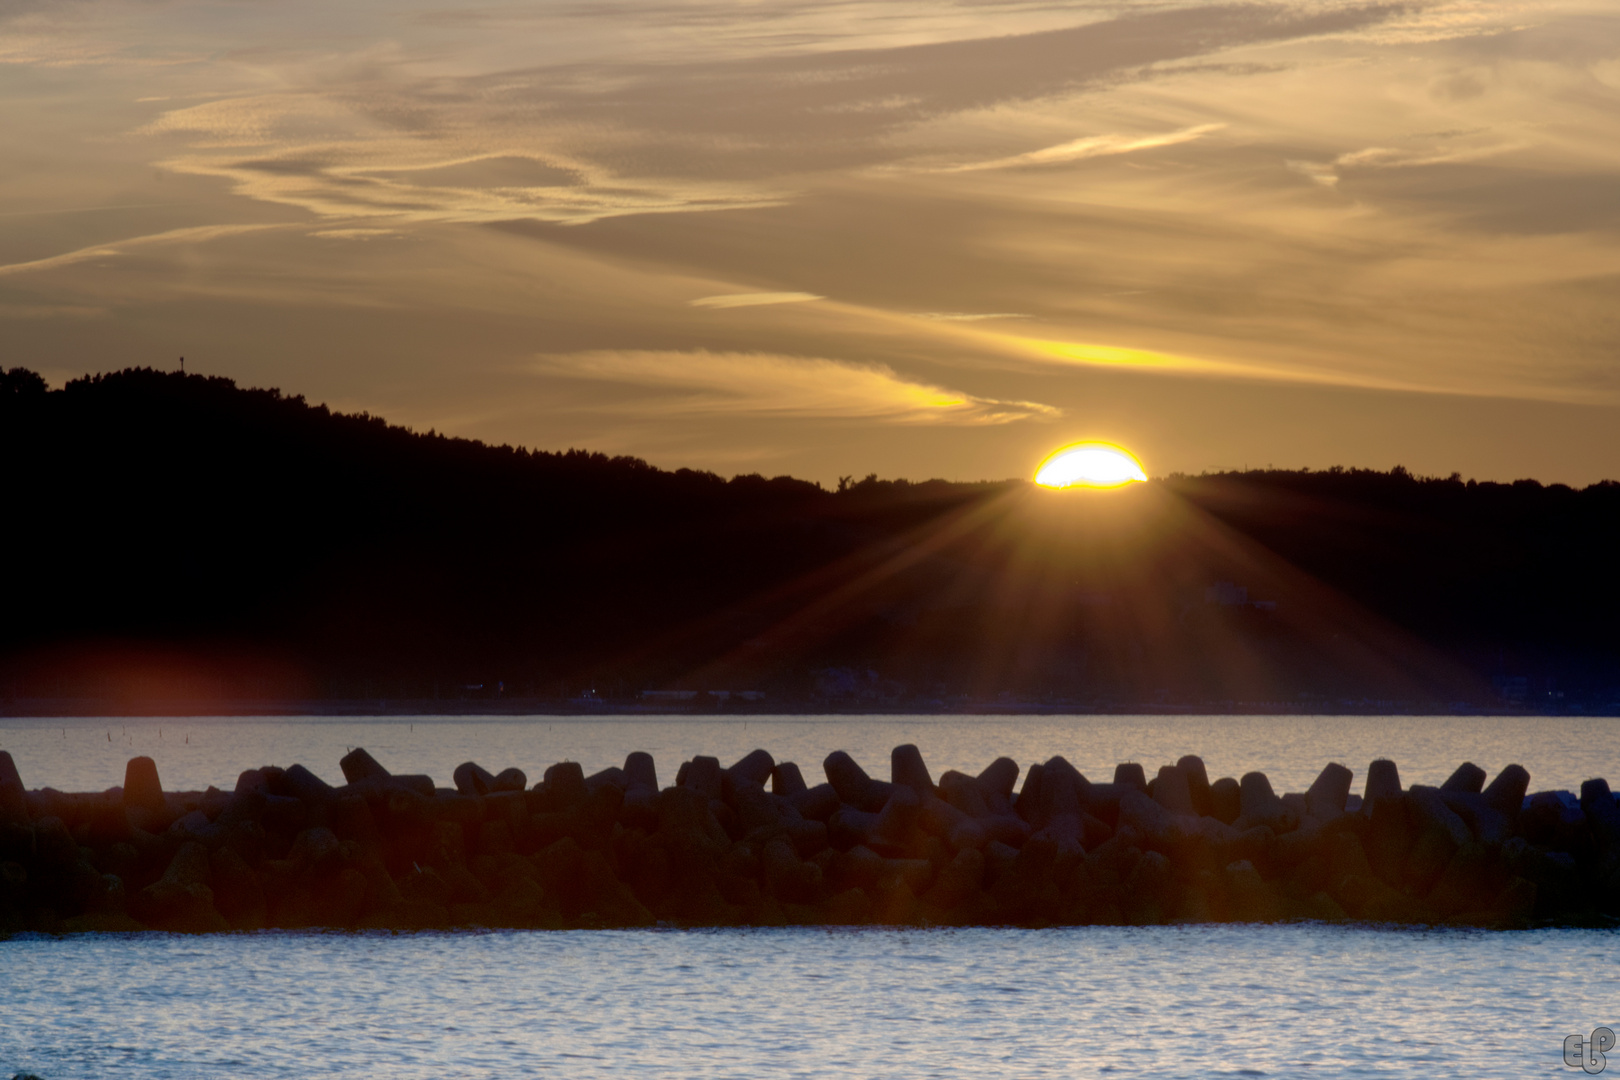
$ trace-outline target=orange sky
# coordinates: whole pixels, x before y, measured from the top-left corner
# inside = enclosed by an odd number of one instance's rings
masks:
[[[0,361],[64,378],[134,364],[174,364],[441,431],[552,449],[577,446],[714,471],[968,479],[1027,475],[1052,446],[1088,438],[1127,444],[1154,474],[1261,465],[1407,467],[1419,473],[1583,483],[1620,476],[1620,16],[1603,4],[1502,2],[1197,4],[663,0],[492,3],[185,0],[0,0]]]

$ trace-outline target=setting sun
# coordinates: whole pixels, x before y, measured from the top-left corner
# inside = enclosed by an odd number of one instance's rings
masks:
[[[1085,487],[1111,488],[1148,480],[1143,467],[1131,453],[1116,445],[1099,442],[1086,442],[1064,447],[1050,455],[1036,471],[1035,482],[1042,486],[1054,488]]]

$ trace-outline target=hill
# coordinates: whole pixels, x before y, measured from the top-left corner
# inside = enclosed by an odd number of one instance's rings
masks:
[[[42,699],[261,701],[494,697],[560,702],[589,690],[624,703],[647,691],[754,690],[771,706],[934,707],[1012,701],[1090,708],[1461,708],[1608,709],[1620,696],[1620,576],[1610,552],[1620,521],[1620,485],[1495,484],[1348,469],[1173,476],[1112,493],[1049,492],[1020,481],[974,484],[865,480],[831,490],[789,477],[721,476],[573,450],[553,454],[417,432],[223,379],[135,369],[75,380],[55,392],[22,368],[0,376],[0,448],[5,465],[7,615],[0,629],[0,691],[17,710]]]

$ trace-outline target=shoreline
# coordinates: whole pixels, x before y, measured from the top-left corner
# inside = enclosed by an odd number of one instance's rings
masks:
[[[1294,702],[1150,703],[1113,704],[1096,702],[977,702],[946,705],[925,702],[902,704],[865,703],[841,704],[810,701],[756,702],[716,707],[696,707],[670,703],[612,702],[583,703],[546,699],[364,699],[145,701],[93,698],[29,699],[0,700],[0,719],[226,717],[551,717],[630,716],[683,718],[743,718],[851,716],[1347,716],[1620,717],[1620,703],[1588,708],[1539,709],[1515,706],[1450,707],[1423,701],[1364,701],[1315,704]]]

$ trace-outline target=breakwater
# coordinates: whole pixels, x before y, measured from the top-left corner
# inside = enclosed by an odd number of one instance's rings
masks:
[[[1530,774],[1513,764],[1493,778],[1466,762],[1440,787],[1402,786],[1395,762],[1373,761],[1357,795],[1351,769],[1329,763],[1306,792],[1277,794],[1262,772],[1210,781],[1200,758],[1187,756],[1149,776],[1140,764],[1120,764],[1109,782],[1091,782],[1060,756],[1024,769],[1002,757],[976,776],[947,771],[935,781],[915,745],[892,751],[888,781],[875,778],[841,750],[824,759],[825,782],[809,785],[798,766],[757,749],[728,767],[702,755],[683,763],[667,788],[647,753],[587,777],[576,762],[556,763],[532,787],[522,770],[459,766],[448,789],[421,775],[393,775],[361,748],[341,759],[346,784],[334,788],[301,765],[247,769],[231,791],[165,792],[151,758],[130,759],[123,787],[93,794],[26,789],[9,754],[0,750],[0,932],[158,929],[196,932],[275,928],[420,929],[460,926],[555,928],[589,926],[1134,924],[1309,919],[1520,927],[1538,924],[1611,924],[1620,913],[1620,803],[1601,778],[1570,792],[1529,792]]]

